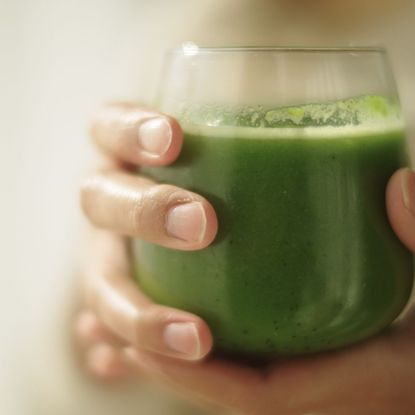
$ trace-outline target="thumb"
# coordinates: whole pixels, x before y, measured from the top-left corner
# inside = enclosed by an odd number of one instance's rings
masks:
[[[415,173],[408,168],[397,170],[391,178],[388,183],[386,191],[386,203],[389,220],[393,229],[403,244],[410,250],[415,253]]]

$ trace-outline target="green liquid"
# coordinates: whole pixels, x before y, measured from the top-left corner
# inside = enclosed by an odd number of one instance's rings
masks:
[[[252,128],[241,131],[241,136],[225,134],[186,134],[183,151],[178,161],[169,168],[146,168],[144,172],[159,181],[171,183],[199,193],[211,201],[218,215],[219,233],[214,243],[206,249],[194,252],[184,252],[163,248],[138,240],[133,242],[133,251],[136,261],[136,276],[141,288],[157,302],[193,312],[204,318],[212,329],[216,350],[244,355],[295,354],[333,349],[362,340],[380,331],[391,323],[406,305],[411,291],[413,278],[412,257],[395,236],[388,222],[385,206],[385,188],[388,180],[396,169],[407,164],[404,134],[402,130],[343,133],[337,135],[335,127],[321,136],[306,137],[302,134],[284,136],[288,130]]]

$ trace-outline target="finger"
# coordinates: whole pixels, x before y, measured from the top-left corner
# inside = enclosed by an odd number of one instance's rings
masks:
[[[209,202],[201,196],[174,186],[163,184],[156,184],[148,179],[116,171],[107,171],[89,178],[84,184],[81,191],[81,204],[88,218],[96,225],[126,235],[138,237],[163,246],[176,249],[187,250],[202,249],[211,243],[215,237],[218,225],[215,211]]]
[[[88,310],[84,310],[75,318],[75,331],[78,341],[84,348],[93,346],[100,343],[105,343],[117,348],[127,345],[117,336],[116,336],[103,325],[92,311]]]
[[[106,343],[99,343],[91,348],[88,352],[86,360],[87,368],[91,374],[101,380],[107,381],[125,379],[130,373],[130,371],[127,364],[123,360],[122,356],[113,346]]]
[[[121,238],[103,231],[96,231],[92,237],[92,248],[89,254],[90,262],[86,272],[86,300],[87,304],[105,326],[119,337],[141,349],[186,360],[199,360],[206,356],[212,348],[212,337],[208,327],[202,319],[190,313],[152,303],[149,298],[139,291],[137,286],[130,277],[125,265],[128,261],[126,250]]]
[[[413,252],[415,252],[415,174],[409,168],[399,170],[393,175],[389,181],[386,192],[386,202],[389,219],[392,227],[396,234],[405,245]]]
[[[251,368],[234,364],[230,362],[211,360],[200,363],[179,362],[171,359],[142,352],[131,348],[124,349],[125,357],[142,372],[151,377],[174,388],[185,396],[194,396],[198,400],[203,401],[226,408],[239,410],[243,413],[254,413],[253,408],[256,407],[255,400],[261,400],[260,392],[263,388],[264,378],[260,373]]]
[[[151,166],[157,166],[170,164],[176,159],[180,152],[183,140],[182,130],[176,120],[164,114],[138,107],[132,104],[111,104],[102,108],[93,119],[91,133],[95,142],[103,152],[121,160],[135,164]]]

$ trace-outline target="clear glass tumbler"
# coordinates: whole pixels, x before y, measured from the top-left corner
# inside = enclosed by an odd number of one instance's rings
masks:
[[[393,171],[408,163],[404,130],[395,83],[384,50],[376,48],[304,49],[270,48],[199,48],[193,45],[167,53],[157,101],[159,109],[177,118],[183,127],[185,138],[182,154],[171,167],[141,169],[157,181],[175,184],[199,193],[211,201],[218,215],[220,230],[214,243],[204,250],[185,252],[164,248],[139,240],[132,241],[136,278],[142,289],[158,302],[193,312],[204,318],[213,330],[215,350],[235,355],[268,356],[300,354],[337,348],[372,336],[391,324],[407,303],[413,282],[412,257],[394,234],[388,222],[385,206],[385,186]]]

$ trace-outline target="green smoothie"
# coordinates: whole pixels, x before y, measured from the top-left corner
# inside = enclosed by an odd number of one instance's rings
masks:
[[[395,236],[388,222],[385,207],[385,189],[387,181],[396,169],[407,164],[405,137],[402,125],[394,119],[393,108],[381,97],[364,97],[341,102],[255,112],[243,110],[221,116],[222,126],[206,127],[185,127],[185,143],[179,160],[171,167],[144,169],[146,174],[161,182],[168,182],[199,193],[210,200],[218,214],[219,232],[214,243],[202,251],[184,252],[160,247],[138,240],[133,243],[137,279],[142,289],[157,302],[193,312],[204,318],[212,329],[216,350],[244,355],[289,355],[333,349],[362,340],[382,330],[396,318],[408,301],[413,281],[412,257]],[[206,117],[217,117],[218,111],[213,109]],[[338,113],[325,111],[334,105]],[[202,113],[192,112],[195,120]]]

